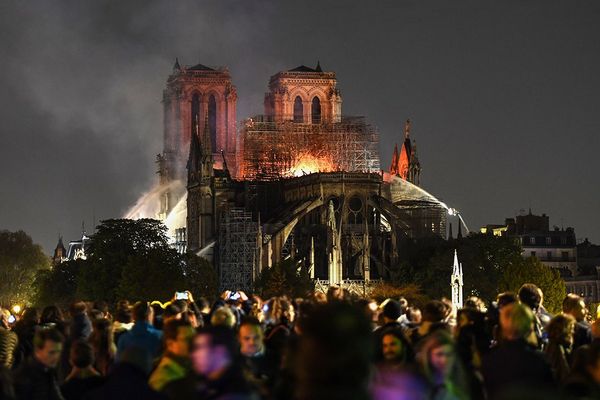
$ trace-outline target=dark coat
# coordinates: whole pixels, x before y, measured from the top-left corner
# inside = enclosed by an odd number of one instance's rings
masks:
[[[246,380],[240,367],[236,366],[232,366],[217,380],[211,381],[192,375],[187,376],[187,377],[170,383],[164,388],[163,392],[167,395],[169,399],[176,400],[251,400],[257,399]]]
[[[65,400],[79,400],[83,399],[85,394],[96,388],[100,387],[105,381],[103,377],[99,376],[92,376],[85,378],[73,378],[64,383],[61,387],[61,391]]]
[[[580,321],[575,324],[574,339],[573,345],[572,347],[573,351],[580,347],[580,346],[590,344],[592,340],[591,328],[590,324],[585,321]]]
[[[58,384],[55,370],[46,367],[31,356],[14,372],[14,386],[16,395],[18,400],[63,400]]]
[[[506,341],[497,346],[484,356],[482,366],[482,372],[484,380],[484,386],[490,398],[494,398],[500,394],[520,390],[552,390],[555,386],[551,368],[542,353],[538,351],[523,340],[516,341]]]
[[[152,390],[149,385],[145,373],[138,368],[128,363],[117,363],[104,385],[86,394],[83,398],[86,400],[101,400],[105,399],[116,400],[129,400],[133,399],[156,400],[165,400],[166,398],[161,394]]]

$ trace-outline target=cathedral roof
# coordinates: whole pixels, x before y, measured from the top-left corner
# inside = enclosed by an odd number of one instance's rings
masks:
[[[289,70],[289,72],[320,72],[315,69],[308,67],[304,65],[301,65],[297,67]]]
[[[189,70],[204,71],[215,71],[214,69],[209,67],[202,64],[198,64],[194,66],[188,68]]]

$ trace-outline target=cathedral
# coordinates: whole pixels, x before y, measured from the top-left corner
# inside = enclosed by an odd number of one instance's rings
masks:
[[[397,262],[400,244],[403,239],[435,235],[446,237],[446,206],[420,187],[421,167],[417,157],[415,141],[410,137],[411,123],[407,121],[401,136],[403,144],[394,148],[391,167],[388,171],[381,170],[378,131],[365,117],[344,115],[342,111],[342,96],[334,72],[324,70],[318,62],[315,68],[303,66],[276,73],[270,78],[264,100],[264,114],[249,117],[236,124],[237,91],[227,68],[201,65],[185,66],[176,61],[163,93],[164,121],[164,150],[157,158],[161,186],[159,218],[169,221],[178,203],[185,201],[185,217],[177,228],[177,246],[182,251],[191,251],[210,260],[217,269],[222,289],[251,290],[253,282],[261,271],[285,260],[291,260],[324,285],[341,285],[387,278],[389,266]]]

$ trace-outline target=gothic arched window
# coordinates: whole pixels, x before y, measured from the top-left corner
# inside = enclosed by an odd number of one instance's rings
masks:
[[[321,109],[320,100],[319,98],[315,96],[312,101],[311,112],[312,118],[312,122],[313,124],[317,124],[321,122]]]
[[[295,97],[294,104],[293,117],[293,121],[297,123],[302,123],[303,121],[303,104],[302,100],[299,95]]]
[[[195,128],[197,121],[199,122],[200,103],[199,96],[197,93],[192,96],[191,109],[191,122],[192,130],[195,134],[196,131]]]
[[[209,132],[211,144],[211,150],[214,154],[217,150],[218,151],[216,143],[217,131],[216,133],[217,121],[217,108],[216,101],[214,95],[210,95],[208,103],[208,118]]]

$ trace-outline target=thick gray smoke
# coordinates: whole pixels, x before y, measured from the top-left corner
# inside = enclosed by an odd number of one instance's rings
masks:
[[[404,120],[410,116],[423,170],[422,179],[426,190],[459,209],[472,227],[501,221],[522,207],[549,214],[554,224],[575,225],[577,234],[600,241],[600,228],[589,215],[596,211],[600,198],[597,182],[600,117],[596,110],[600,100],[600,49],[598,44],[600,3],[544,0],[495,2],[478,0],[421,2],[412,0],[367,2],[359,1],[148,1],[12,1],[0,1],[0,229],[24,229],[50,252],[60,231],[66,240],[78,237],[82,219],[90,232],[93,220],[122,216],[155,181],[154,157],[162,149],[162,91],[176,55],[185,64],[227,65],[238,88],[238,120],[260,111],[270,74],[302,64],[314,66],[319,59],[324,69],[336,71],[345,114],[364,115],[380,129],[382,166],[388,165],[394,141],[399,141]]]

